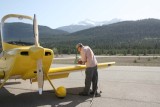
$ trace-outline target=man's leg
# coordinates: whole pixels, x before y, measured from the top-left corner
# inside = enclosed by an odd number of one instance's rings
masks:
[[[94,73],[92,81],[92,89],[93,91],[89,94],[94,95],[96,96],[94,97],[100,97],[101,96],[100,93],[97,92],[98,87],[97,83],[98,85],[98,78],[97,65],[94,70]]]
[[[93,75],[93,69],[91,68],[86,68],[85,74],[86,72],[85,84],[84,93],[90,94],[89,93],[91,84]]]
[[[85,84],[84,93],[85,91],[88,95],[89,93],[91,84],[93,75],[93,74],[92,70],[93,72],[92,68],[86,68],[85,74],[86,73]]]
[[[93,93],[97,93],[98,85],[97,87],[98,81],[98,76],[97,67],[98,66],[94,67],[94,69],[92,81],[92,87]]]

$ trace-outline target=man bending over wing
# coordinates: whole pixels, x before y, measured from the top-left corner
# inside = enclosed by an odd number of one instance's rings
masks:
[[[85,76],[86,74],[85,81],[85,87],[83,91],[84,92],[80,92],[79,95],[85,96],[94,95],[95,93],[95,96],[100,96],[100,95],[97,91],[98,76],[97,67],[97,61],[95,56],[93,52],[89,46],[83,46],[83,44],[82,43],[78,43],[76,46],[77,49],[81,56],[81,60],[78,61],[78,64],[86,64],[86,68],[87,67],[85,71]],[[92,82],[92,90],[90,93],[90,88]]]

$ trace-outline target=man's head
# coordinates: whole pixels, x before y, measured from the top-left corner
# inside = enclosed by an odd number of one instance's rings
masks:
[[[82,47],[83,47],[83,44],[82,43],[78,43],[76,46],[76,47],[78,51],[79,52],[80,52]]]

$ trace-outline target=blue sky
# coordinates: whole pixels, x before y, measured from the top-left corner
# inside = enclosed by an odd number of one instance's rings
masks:
[[[38,22],[40,25],[44,25],[48,26],[52,28],[56,28],[61,26],[73,24],[83,20],[88,19],[95,21],[101,21],[110,20],[116,18],[117,18],[125,20],[135,20],[149,18],[155,18],[160,19],[160,0],[1,0],[0,5],[0,18],[7,14],[14,13],[19,14],[23,14],[33,16],[33,13],[37,15]]]

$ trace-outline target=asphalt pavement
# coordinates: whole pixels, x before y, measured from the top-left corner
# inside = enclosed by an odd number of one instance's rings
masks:
[[[112,66],[106,69],[98,69],[99,74],[99,78],[98,91],[102,91],[101,97],[97,97],[93,99],[92,107],[160,107],[160,67],[126,66]],[[6,84],[0,91],[0,107],[90,107],[92,99],[91,95],[87,97],[85,96],[80,96],[77,94],[83,90],[84,84],[85,74],[83,70],[79,72],[71,73],[68,78],[51,80],[56,87],[62,86],[66,87],[67,91],[67,95],[64,99],[60,99],[56,97],[54,92],[48,81],[45,81],[44,86],[44,91],[42,95],[39,95],[37,89],[37,83],[30,84],[30,80],[19,80],[21,79],[13,80],[9,80]],[[68,66],[66,65],[55,64],[54,67],[63,66]]]

